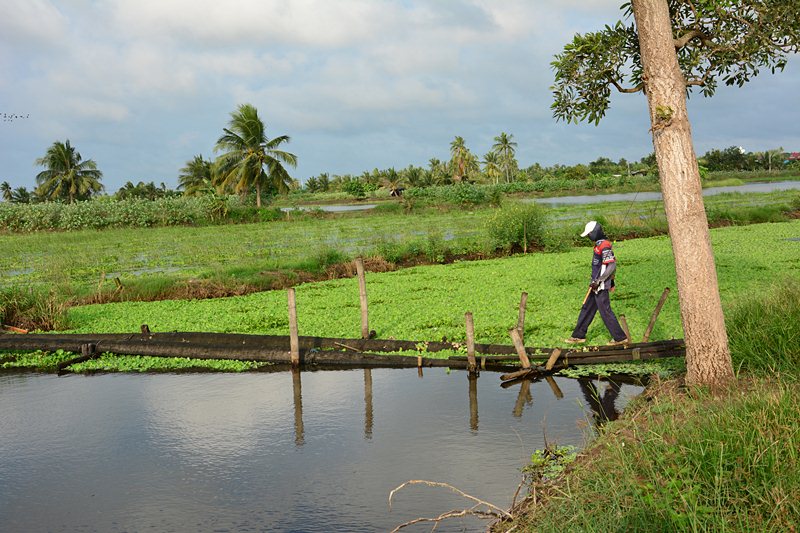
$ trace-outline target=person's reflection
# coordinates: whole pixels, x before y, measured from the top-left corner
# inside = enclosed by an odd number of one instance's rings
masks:
[[[619,416],[615,403],[620,391],[621,385],[614,381],[607,381],[608,385],[601,396],[594,382],[587,378],[580,378],[578,381],[584,397],[592,412],[596,427],[598,427],[608,421],[616,420]]]
[[[293,381],[294,413],[295,417],[295,444],[301,447],[304,443],[304,435],[303,414],[302,401],[301,378],[301,371],[297,368],[291,369]]]

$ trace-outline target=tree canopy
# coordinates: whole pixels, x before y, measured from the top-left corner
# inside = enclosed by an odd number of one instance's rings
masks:
[[[250,104],[242,104],[232,113],[228,128],[224,128],[224,133],[218,140],[214,151],[222,152],[215,163],[220,186],[233,188],[237,193],[246,193],[255,188],[257,205],[261,207],[261,193],[265,188],[284,193],[289,191],[292,180],[283,165],[297,166],[297,156],[279,149],[280,145],[290,142],[290,136],[284,135],[269,139],[266,134],[266,128],[255,107]]]
[[[65,142],[57,141],[49,148],[44,156],[36,160],[36,164],[46,168],[36,176],[37,188],[37,195],[43,198],[51,200],[65,199],[72,203],[76,200],[86,199],[103,190],[103,186],[100,182],[103,173],[97,169],[96,163],[92,160],[84,160],[67,139]]]
[[[719,83],[741,86],[764,69],[774,72],[785,67],[789,55],[800,50],[800,3],[796,0],[668,0],[673,30],[673,39],[679,63],[688,91],[697,86],[704,96],[713,95]],[[643,91],[642,68],[639,46],[639,35],[633,21],[631,3],[622,6],[626,22],[619,21],[598,32],[577,35],[551,63],[556,72],[552,108],[558,120],[599,122],[609,107],[612,87],[626,93]]]

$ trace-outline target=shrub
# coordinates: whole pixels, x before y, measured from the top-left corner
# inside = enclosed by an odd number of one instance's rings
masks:
[[[506,251],[519,250],[526,250],[532,247],[543,247],[545,243],[545,237],[547,221],[547,211],[536,204],[517,204],[499,209],[487,219],[487,229],[494,249],[501,249]]]

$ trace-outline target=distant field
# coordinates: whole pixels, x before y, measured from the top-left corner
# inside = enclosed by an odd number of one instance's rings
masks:
[[[474,312],[477,342],[509,343],[507,331],[516,321],[520,292],[529,292],[525,337],[527,345],[557,345],[571,332],[588,282],[591,251],[588,246],[563,253],[520,255],[502,259],[411,268],[382,274],[369,273],[367,277],[371,327],[381,336],[417,340],[464,340],[464,311]],[[137,302],[76,307],[68,312],[74,332],[135,332],[145,322],[155,331],[212,331],[269,334],[288,334],[286,291],[269,291],[241,297],[192,301]],[[800,278],[800,221],[715,229],[712,234],[723,302],[725,306],[765,285],[789,276]],[[653,309],[664,287],[674,288],[652,335],[653,340],[682,336],[670,243],[666,237],[621,241],[614,246],[619,260],[618,288],[611,300],[615,311],[626,316],[634,337],[641,337]],[[349,337],[360,335],[358,287],[355,278],[304,284],[296,288],[300,334]],[[609,336],[598,317],[589,332],[590,342],[607,342]]]
[[[360,254],[374,254],[383,246],[415,240],[424,246],[426,242],[443,243],[455,254],[486,250],[488,246],[486,221],[495,209],[482,208],[414,213],[353,213],[331,217],[220,226],[87,230],[68,232],[0,235],[0,287],[36,285],[54,286],[71,285],[91,288],[97,285],[102,273],[110,285],[115,276],[124,282],[156,276],[178,280],[214,276],[235,278],[243,273],[298,268],[331,251],[350,257]],[[614,202],[551,209],[553,224],[571,235],[589,218],[604,217],[621,226],[650,223],[663,219],[663,204],[659,202]],[[706,198],[708,211],[751,206],[787,204],[799,196],[796,191],[762,194],[730,194]]]

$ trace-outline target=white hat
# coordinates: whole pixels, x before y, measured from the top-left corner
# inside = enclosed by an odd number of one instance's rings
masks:
[[[589,235],[596,227],[598,223],[595,221],[589,221],[585,226],[583,233],[581,233],[581,237],[585,237]]]

